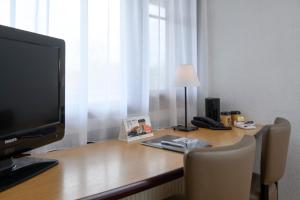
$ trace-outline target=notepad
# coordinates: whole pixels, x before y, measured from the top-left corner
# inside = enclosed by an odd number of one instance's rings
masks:
[[[197,139],[182,137],[170,135],[166,135],[161,137],[148,140],[141,142],[141,144],[157,148],[165,149],[174,151],[179,152],[185,152],[194,148],[198,148],[211,146],[207,143],[208,142],[198,139]]]

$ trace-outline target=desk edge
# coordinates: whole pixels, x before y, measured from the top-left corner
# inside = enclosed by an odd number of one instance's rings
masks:
[[[81,200],[109,200],[118,199],[146,190],[154,187],[171,181],[180,178],[181,176],[182,178],[184,173],[183,168],[180,168],[173,170],[150,178],[120,187],[113,189],[100,193],[92,195],[87,197],[81,198]]]

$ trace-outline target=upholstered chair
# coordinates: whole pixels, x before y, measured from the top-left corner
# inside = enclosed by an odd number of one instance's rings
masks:
[[[263,127],[260,133],[262,139],[261,152],[261,159],[260,174],[253,173],[251,192],[251,200],[278,200],[278,182],[284,174],[286,163],[288,151],[290,134],[291,130],[291,126],[289,121],[283,118],[276,118],[274,124]]]
[[[194,149],[184,155],[184,169],[185,191],[185,195],[177,195],[167,198],[174,200],[180,199],[195,200],[249,200],[250,195],[251,181],[255,157],[256,142],[254,136],[244,136],[241,141],[234,145],[225,147]]]

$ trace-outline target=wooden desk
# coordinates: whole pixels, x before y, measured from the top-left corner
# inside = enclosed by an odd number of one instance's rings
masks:
[[[0,194],[0,199],[3,200],[7,199],[12,200],[20,199],[24,200],[39,199],[76,199],[80,198],[95,199],[114,199],[119,198],[147,189],[183,176],[183,154],[154,148],[141,145],[137,142],[129,143],[116,140],[111,140],[92,144],[85,145],[80,147],[38,155],[38,157],[53,158],[59,160],[59,165],[31,179],[1,193]],[[170,134],[193,138],[200,138],[209,142],[214,146],[224,146],[233,144],[237,142],[246,134],[255,135],[261,127],[261,126],[254,130],[245,130],[234,128],[230,131],[215,131],[204,129],[188,133],[175,131],[169,129],[161,130],[155,133],[155,136]]]

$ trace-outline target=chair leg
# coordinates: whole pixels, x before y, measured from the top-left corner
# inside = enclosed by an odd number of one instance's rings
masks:
[[[279,195],[278,182],[275,182],[277,194],[276,193],[277,197],[277,200],[279,200]]]
[[[269,200],[269,186],[267,185],[261,184],[261,195],[260,199],[263,200]],[[278,182],[275,182],[276,190],[277,200],[279,200],[279,197],[278,192],[279,194],[278,187]]]
[[[267,185],[261,184],[261,195],[260,199],[263,200],[269,200],[269,187]]]

